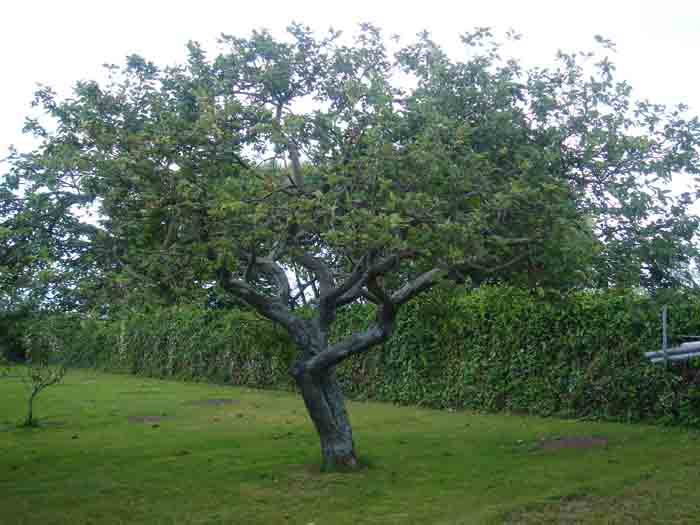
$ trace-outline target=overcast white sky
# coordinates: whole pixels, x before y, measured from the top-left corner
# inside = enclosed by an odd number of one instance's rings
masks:
[[[687,103],[695,113],[700,113],[700,2],[696,0],[527,0],[386,1],[378,0],[348,0],[341,2],[310,0],[285,1],[141,0],[36,0],[30,1],[6,0],[0,8],[0,159],[4,157],[8,146],[13,143],[24,150],[32,144],[20,134],[36,82],[49,84],[65,95],[75,80],[99,77],[102,63],[120,63],[127,54],[138,53],[159,64],[170,64],[182,61],[187,40],[196,40],[213,49],[216,37],[221,33],[248,35],[252,29],[264,27],[279,35],[293,19],[323,31],[329,27],[351,31],[359,22],[370,21],[386,30],[409,38],[422,29],[428,30],[455,55],[459,52],[458,35],[476,26],[491,26],[498,30],[513,28],[524,35],[519,52],[529,65],[548,63],[558,48],[572,51],[592,47],[594,34],[599,33],[619,44],[615,59],[620,74],[632,84],[638,97],[665,103]]]

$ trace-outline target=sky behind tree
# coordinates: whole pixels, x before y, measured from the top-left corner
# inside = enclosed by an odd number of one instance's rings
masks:
[[[684,0],[591,0],[584,2],[497,0],[486,2],[459,2],[439,0],[424,2],[361,0],[334,2],[314,0],[253,2],[201,0],[194,2],[150,0],[123,0],[119,2],[75,0],[36,0],[32,2],[6,2],[0,20],[0,69],[5,79],[0,100],[0,158],[4,158],[11,143],[21,150],[31,148],[32,141],[20,133],[37,83],[49,84],[62,95],[68,95],[75,80],[101,78],[104,63],[122,64],[125,56],[136,52],[159,64],[174,64],[184,60],[187,40],[196,40],[212,51],[219,33],[247,36],[252,29],[266,28],[280,36],[291,21],[299,21],[321,32],[331,27],[351,33],[359,22],[370,22],[407,41],[424,28],[456,58],[462,51],[458,35],[477,26],[489,26],[502,33],[511,28],[524,35],[514,52],[528,65],[548,65],[559,48],[568,51],[594,48],[593,35],[600,34],[617,43],[617,51],[612,58],[618,67],[619,77],[630,81],[637,97],[668,104],[685,103],[696,114],[700,113],[700,68],[695,67],[700,51],[700,3]]]

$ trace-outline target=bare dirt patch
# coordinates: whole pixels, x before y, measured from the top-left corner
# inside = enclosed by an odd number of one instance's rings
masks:
[[[564,497],[560,502],[542,505],[533,505],[527,508],[511,513],[504,521],[507,525],[539,525],[544,523],[551,524],[572,525],[586,523],[585,518],[590,516],[595,511],[597,500],[582,496]]]
[[[565,449],[584,449],[607,446],[608,442],[607,438],[597,437],[571,436],[569,437],[561,437],[549,439],[544,439],[540,440],[540,448],[549,451]]]
[[[134,423],[141,423],[152,424],[159,423],[164,420],[170,419],[170,416],[156,416],[150,415],[152,416],[128,416],[128,421]]]
[[[222,398],[218,399],[208,399],[191,401],[187,403],[188,405],[199,406],[219,406],[239,404],[240,402],[239,400]]]

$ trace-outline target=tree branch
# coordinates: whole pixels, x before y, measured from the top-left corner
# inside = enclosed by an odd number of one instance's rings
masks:
[[[354,285],[353,287],[344,294],[337,298],[335,302],[336,307],[340,308],[349,304],[350,304],[361,297],[365,297],[368,293],[365,287],[366,283],[362,280]]]
[[[292,334],[299,329],[300,320],[293,315],[286,304],[278,300],[272,299],[261,294],[256,291],[247,283],[241,280],[233,278],[230,272],[225,269],[221,269],[219,273],[219,284],[228,292],[242,299],[262,315],[267,318],[282,325]]]
[[[360,333],[354,334],[348,338],[330,347],[325,351],[314,356],[305,363],[305,368],[311,372],[316,372],[327,369],[338,364],[351,355],[363,352],[387,339],[390,334],[380,324],[376,324],[365,331]]]
[[[367,284],[367,288],[370,294],[378,299],[380,306],[393,306],[392,299],[377,281],[377,276],[373,275],[368,280]]]
[[[397,310],[393,297],[387,294],[377,281],[378,274],[372,274],[366,278],[368,291],[363,293],[378,301],[377,314],[377,323],[367,330],[358,334],[354,334],[348,338],[330,347],[326,350],[316,355],[306,363],[306,368],[312,372],[323,370],[338,364],[351,355],[361,353],[386,340],[392,333]],[[414,282],[414,286],[409,290],[419,291],[425,289],[430,278],[435,277],[436,273],[428,272]],[[402,298],[409,295],[409,291],[405,291],[397,297]],[[384,270],[389,265],[380,265],[378,270]]]
[[[274,281],[278,291],[279,299],[285,304],[289,304],[291,295],[291,291],[289,281],[285,272],[281,266],[275,260],[279,255],[279,251],[284,249],[284,247],[277,246],[270,251],[269,257],[261,258],[256,256],[255,248],[252,249],[250,255],[243,252],[240,253],[241,258],[247,259],[248,262],[244,276],[246,284],[252,282],[254,275],[254,269],[258,267],[261,272],[271,276]]]
[[[303,177],[301,171],[301,165],[299,151],[297,146],[292,139],[286,136],[282,130],[282,126],[281,122],[282,116],[282,112],[284,107],[282,103],[278,103],[276,106],[275,123],[276,123],[277,131],[286,144],[289,154],[292,166],[293,179],[293,183],[299,190],[303,189]]]
[[[250,283],[253,279],[254,275],[253,273],[255,264],[257,260],[255,251],[255,247],[253,246],[250,254],[248,258],[248,264],[245,271],[244,277],[246,282]]]
[[[419,294],[430,289],[433,286],[438,283],[441,279],[447,275],[447,271],[439,268],[435,268],[422,274],[412,281],[408,283],[392,294],[390,299],[393,304],[398,306],[403,304]]]
[[[277,287],[280,301],[284,304],[289,304],[291,294],[289,281],[285,272],[279,264],[273,260],[265,258],[266,259],[257,259],[256,266],[260,267],[263,272],[271,276],[274,280]]]
[[[371,266],[367,267],[367,261],[371,258],[369,255],[364,257],[356,266],[353,272],[346,280],[343,284],[330,291],[326,296],[331,299],[335,308],[340,308],[349,304],[362,297],[366,298],[377,304],[381,302],[378,298],[377,295],[366,289],[369,281],[387,273],[393,269],[399,263],[401,259],[409,257],[411,254],[405,253],[388,256]]]
[[[337,299],[358,286],[364,286],[367,275],[367,264],[368,257],[364,256],[356,265],[352,273],[345,279],[343,283],[328,291],[327,296],[322,298],[334,303],[336,303]]]
[[[488,267],[471,262],[467,262],[463,263],[463,265],[475,270],[477,270],[486,273],[495,273],[502,270],[506,269],[516,264],[525,258],[529,253],[525,252],[504,263],[493,267]]]
[[[320,293],[321,297],[328,294],[335,286],[335,280],[330,270],[323,260],[305,253],[291,255],[294,261],[316,275],[320,285]]]

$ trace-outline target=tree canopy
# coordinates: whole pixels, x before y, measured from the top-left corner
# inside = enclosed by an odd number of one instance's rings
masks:
[[[351,41],[334,31],[321,36],[301,25],[292,25],[283,41],[262,30],[246,38],[221,35],[219,53],[210,58],[199,44],[189,43],[186,64],[163,68],[139,56],[130,56],[124,66],[108,65],[109,82],[78,81],[71,97],[61,101],[48,86],[37,90],[35,103],[49,119],[28,119],[26,129],[42,141],[33,153],[13,153],[3,187],[0,232],[3,293],[52,284],[44,298],[68,297],[77,306],[113,308],[125,300],[133,304],[166,304],[226,297],[241,301],[286,328],[301,350],[293,371],[320,436],[327,463],[354,463],[353,437],[332,368],[347,357],[375,346],[390,335],[399,306],[446,279],[475,286],[490,279],[557,288],[629,286],[651,290],[690,284],[698,218],[688,212],[698,189],[676,196],[668,189],[673,177],[684,177],[697,187],[700,123],[684,110],[633,99],[630,85],[615,78],[611,42],[597,38],[601,53],[560,53],[555,67],[526,69],[516,60],[500,57],[501,47],[487,28],[463,35],[464,57],[453,59],[425,32],[407,46],[384,38],[379,28],[364,24]],[[338,310],[357,301],[377,304],[377,325],[340,341],[328,340]],[[80,208],[98,211],[97,225],[83,220]],[[302,302],[313,311],[311,318],[294,310]]]

